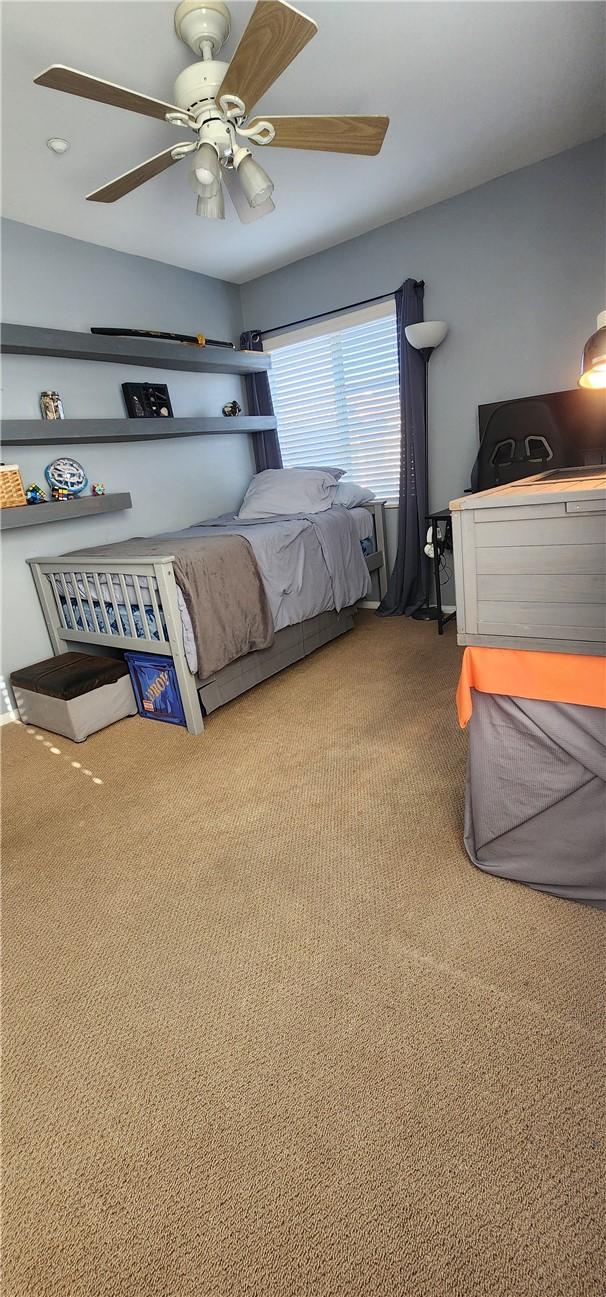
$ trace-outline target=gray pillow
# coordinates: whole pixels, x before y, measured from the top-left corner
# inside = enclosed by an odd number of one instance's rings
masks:
[[[372,502],[376,497],[373,491],[356,483],[347,481],[338,483],[332,503],[341,505],[346,508],[354,508],[363,506]]]
[[[278,515],[289,515],[320,512],[330,508],[337,488],[336,480],[327,472],[310,469],[285,469],[281,470],[265,470],[252,478],[237,516],[241,518],[268,518]]]
[[[332,476],[337,482],[341,477],[343,477],[346,471],[340,468],[320,466],[322,467],[305,465],[306,466],[293,466],[294,468],[323,472]]]

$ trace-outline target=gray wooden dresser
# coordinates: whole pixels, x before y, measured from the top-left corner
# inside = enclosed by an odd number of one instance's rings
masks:
[[[606,656],[606,467],[593,466],[548,472],[451,501],[452,515],[458,642],[464,645],[480,645]]]

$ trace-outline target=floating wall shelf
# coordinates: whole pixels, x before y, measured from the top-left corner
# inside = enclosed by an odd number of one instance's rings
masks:
[[[38,419],[3,419],[1,426],[3,444],[17,446],[74,445],[129,442],[232,433],[256,433],[277,428],[276,418],[266,416],[240,416],[236,417],[215,416],[211,417],[128,419],[66,419],[57,421]]]
[[[200,372],[243,375],[266,371],[272,363],[267,353],[235,350],[208,346],[202,347],[145,338],[113,337],[6,323],[1,325],[1,351],[8,354],[53,356],[88,361],[116,363],[156,368]]]
[[[90,516],[130,509],[132,505],[130,492],[108,494],[103,496],[82,496],[69,500],[13,507],[0,509],[0,529],[5,530],[26,527],[81,517]]]

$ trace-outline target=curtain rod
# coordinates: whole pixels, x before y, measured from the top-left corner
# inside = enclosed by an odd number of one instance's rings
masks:
[[[271,333],[279,332],[285,330],[346,311],[355,309],[366,305],[385,300],[394,296],[397,289],[384,294],[336,308],[329,311],[301,319],[282,324],[265,330],[259,331],[259,336],[264,337]],[[424,286],[424,280],[419,282]]]

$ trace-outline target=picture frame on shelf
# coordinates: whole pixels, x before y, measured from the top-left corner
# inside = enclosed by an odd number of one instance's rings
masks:
[[[167,385],[163,384],[126,382],[121,385],[127,412],[130,418],[173,418],[173,412]]]

